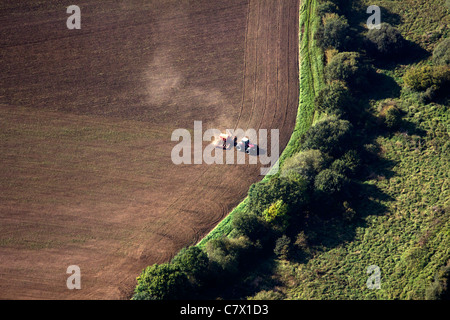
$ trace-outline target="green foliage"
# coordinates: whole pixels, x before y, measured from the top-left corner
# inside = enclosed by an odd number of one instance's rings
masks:
[[[338,6],[334,3],[330,1],[325,1],[325,2],[318,5],[316,9],[316,14],[320,17],[322,17],[326,15],[324,14],[335,13],[338,11]]]
[[[270,207],[263,211],[263,216],[265,221],[274,226],[276,230],[283,232],[285,231],[289,224],[289,209],[288,205],[283,202],[283,200],[279,200],[274,202]]]
[[[234,232],[238,235],[246,236],[252,241],[263,240],[267,237],[268,229],[262,218],[253,212],[239,212],[233,217],[232,221],[232,225]]]
[[[325,169],[319,173],[316,177],[314,184],[316,191],[317,191],[328,197],[332,197],[339,193],[343,191],[345,187],[348,183],[348,179],[344,175],[337,172],[331,169]]]
[[[446,266],[443,267],[436,273],[434,281],[428,286],[425,292],[425,300],[450,300],[450,259]]]
[[[331,164],[330,169],[345,176],[351,177],[355,176],[361,165],[361,160],[359,154],[354,150],[350,150],[344,154],[341,158],[337,159]]]
[[[235,275],[242,269],[251,262],[251,260],[255,255],[258,248],[246,237],[231,238],[225,237],[210,240],[206,245],[206,251],[210,260],[215,263],[220,267],[221,272],[224,272],[223,276]]]
[[[146,299],[159,300],[178,299],[185,298],[189,285],[188,278],[178,265],[167,263],[162,264],[155,264],[144,269],[137,279],[138,284],[135,290],[135,299]]]
[[[315,103],[316,109],[327,114],[341,116],[347,114],[351,109],[354,103],[353,99],[351,98],[351,94],[348,89],[343,82],[339,81],[333,81],[318,92],[318,94],[315,99]]]
[[[303,180],[296,180],[284,177],[273,177],[269,182],[263,181],[254,184],[250,187],[248,195],[249,197],[248,204],[248,208],[252,211],[260,215],[271,205],[280,199],[292,209],[299,208],[308,202],[307,187],[307,183]]]
[[[386,109],[384,119],[385,124],[388,128],[393,129],[398,128],[400,124],[402,119],[402,115],[400,110],[396,107],[394,106],[390,106]]]
[[[319,46],[323,49],[334,48],[341,51],[346,49],[351,39],[350,34],[350,29],[347,20],[342,16],[335,15],[329,18],[325,21],[323,26],[319,27],[315,35],[315,38]]]
[[[370,69],[369,65],[364,61],[360,53],[356,52],[340,52],[334,56],[329,63],[325,68],[325,77],[328,82],[337,81],[342,81],[344,82],[354,89],[358,89],[362,86],[367,84],[367,77],[369,73]]]
[[[288,236],[284,235],[281,236],[281,237],[277,239],[275,244],[274,253],[281,259],[286,259],[289,257],[291,249],[291,240]]]
[[[419,91],[424,91],[428,88],[435,86],[436,90],[438,90],[441,88],[446,88],[450,83],[450,66],[433,66],[425,65],[423,66],[410,68],[405,74],[403,78],[406,85],[414,90]]]
[[[272,290],[263,290],[259,292],[254,296],[247,299],[249,300],[282,300],[283,298],[283,294],[280,292]]]
[[[182,272],[184,272],[192,283],[201,284],[204,280],[208,273],[209,261],[208,257],[205,252],[198,247],[194,246],[189,246],[191,247],[184,248],[172,259],[171,263],[179,267]]]
[[[447,39],[442,40],[435,48],[433,52],[432,60],[435,65],[449,65],[450,63],[450,38],[445,38]]]
[[[328,154],[333,157],[340,157],[347,149],[351,147],[353,143],[352,126],[349,121],[336,118],[329,118],[315,124],[304,136],[304,141],[302,145],[303,149],[317,149],[324,153]]]
[[[366,36],[368,49],[369,53],[379,58],[388,58],[392,60],[396,60],[398,56],[402,54],[405,50],[406,46],[406,41],[398,30],[394,27],[387,23],[382,23],[379,29],[372,29],[368,31]]]
[[[309,149],[297,153],[290,158],[286,159],[281,169],[282,176],[287,176],[290,172],[294,172],[300,175],[303,179],[309,183],[313,181],[317,173],[324,169],[328,162],[328,157],[319,150],[313,149]]]

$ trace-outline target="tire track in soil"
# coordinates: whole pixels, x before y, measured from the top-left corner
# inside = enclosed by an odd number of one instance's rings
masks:
[[[92,292],[86,289],[73,298],[117,298],[124,297],[131,292],[135,284],[136,270],[151,264],[166,262],[184,246],[195,243],[215,226],[236,205],[244,198],[250,185],[260,179],[260,165],[249,165],[247,160],[247,165],[213,165],[190,171],[191,185],[181,186],[181,195],[163,207],[157,206],[163,210],[148,208],[151,222],[136,224],[138,229],[125,240],[131,253],[125,255],[122,248],[117,244],[111,245],[106,238],[96,239],[89,246],[81,248],[72,258],[76,261],[84,261],[98,252],[99,261],[92,261],[83,270],[92,266],[96,272],[95,277],[83,278],[97,284]],[[236,121],[235,128],[246,129],[254,123],[254,129],[265,128],[269,129],[274,128],[280,129],[280,152],[287,143],[293,130],[297,112],[298,100],[298,88],[292,87],[298,70],[290,70],[298,57],[298,52],[294,46],[290,45],[289,35],[295,34],[298,28],[298,0],[269,1],[249,0],[247,7],[244,50],[241,103]],[[67,253],[56,250],[42,253],[47,260],[54,256],[65,257]],[[136,207],[128,213],[128,219],[134,219],[133,213],[142,218],[144,217]],[[100,251],[104,248],[111,250],[104,255]],[[276,82],[272,89],[268,83],[272,81]],[[49,288],[53,285],[49,277]],[[165,180],[159,179],[163,185]],[[37,290],[41,284],[37,282]],[[46,297],[51,295],[50,291]]]
[[[295,115],[297,101],[289,102],[290,77],[289,58],[299,53],[293,52],[290,46],[291,41],[281,38],[292,33],[291,28],[287,20],[291,17],[291,8],[292,2],[298,8],[296,1],[291,1],[286,7],[282,6],[286,1],[277,2],[275,10],[271,7],[272,1],[250,1],[248,9],[246,43],[245,42],[243,92],[242,103],[235,128],[247,129],[260,117],[259,124],[253,129],[260,129],[264,122],[267,108],[269,68],[275,64],[279,73],[279,65],[281,60],[287,84],[277,80],[277,87],[279,81],[288,88],[281,95],[277,89],[275,97],[283,99],[281,103],[277,101],[271,110],[274,115],[280,107],[282,116],[280,130],[284,129],[290,109],[291,115]],[[251,171],[256,178],[259,174],[260,165],[255,167],[247,163],[237,168],[233,167],[225,173],[219,168],[212,170],[213,166],[208,166],[197,179],[195,185],[174,201],[166,211],[166,215],[170,217],[159,229],[160,235],[169,235],[171,231],[171,221],[182,220],[186,213],[185,208],[195,207],[199,197],[206,195],[220,199],[224,199],[233,189],[233,177],[235,172]],[[233,206],[218,202],[209,201],[208,211],[202,210],[194,211],[189,215],[208,215],[211,228],[222,220],[232,207],[239,203],[241,199],[236,199]],[[193,243],[197,242],[209,228],[190,227],[190,230],[194,230]],[[262,29],[260,20],[271,21],[274,17],[277,21],[275,31],[270,29],[272,24],[268,23]],[[278,41],[269,42],[269,30],[277,35]],[[275,47],[275,52],[285,55],[269,57],[271,47]],[[244,128],[240,125],[248,113],[247,124]],[[279,50],[277,45],[282,45],[286,43],[284,50]],[[219,185],[214,185],[218,176],[220,180]],[[163,261],[167,255],[162,256],[157,261]],[[173,243],[178,243],[183,241],[177,241],[172,237]],[[285,12],[281,13],[280,7],[285,8]],[[197,224],[186,223],[186,225],[192,226]],[[258,98],[264,103],[258,103]],[[279,29],[280,24],[285,28]],[[261,114],[255,111],[262,110]],[[285,137],[284,144],[288,143]],[[248,90],[249,86],[253,90]],[[212,218],[211,213],[215,214]]]

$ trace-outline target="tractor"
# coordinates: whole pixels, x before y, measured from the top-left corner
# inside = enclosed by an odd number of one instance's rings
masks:
[[[216,148],[221,148],[225,150],[227,150],[231,148],[232,147],[236,146],[237,137],[232,138],[232,136],[228,134],[220,134],[219,138],[215,141]]]
[[[248,154],[256,154],[258,153],[258,149],[257,145],[253,144],[251,144],[249,139],[246,137],[242,138],[240,142],[237,142],[237,137],[232,137],[232,135],[226,134],[220,134],[218,140],[217,138],[214,144],[215,144],[216,148],[221,148],[225,150],[227,150],[231,148],[231,147],[235,147],[238,151],[244,152]]]
[[[243,137],[239,143],[235,144],[235,146],[238,151],[245,152],[249,154],[257,154],[258,149],[257,145],[253,144],[251,144],[249,139],[247,137]]]

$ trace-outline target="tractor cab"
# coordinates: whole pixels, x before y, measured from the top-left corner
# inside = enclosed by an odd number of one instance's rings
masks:
[[[255,149],[256,147],[255,145],[250,143],[250,141],[247,137],[243,137],[240,142],[236,144],[236,150],[244,152],[249,153]]]

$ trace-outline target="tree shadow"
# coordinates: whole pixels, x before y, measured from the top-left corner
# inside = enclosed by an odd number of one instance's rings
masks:
[[[402,16],[389,10],[389,9],[383,6],[379,6],[381,14],[381,22],[385,22],[391,24],[392,26],[396,26],[401,24],[402,22],[403,24],[403,20]]]
[[[430,52],[423,48],[418,44],[414,42],[409,40],[403,39],[404,43],[403,48],[400,52],[387,55],[370,55],[373,60],[371,61],[374,67],[381,69],[388,70],[393,70],[399,65],[405,65],[414,64],[427,59],[431,56]]]
[[[368,76],[368,86],[364,89],[362,98],[365,98],[365,100],[381,100],[389,98],[396,98],[400,97],[401,93],[401,88],[395,80],[391,77],[385,74],[379,72],[371,71]]]

